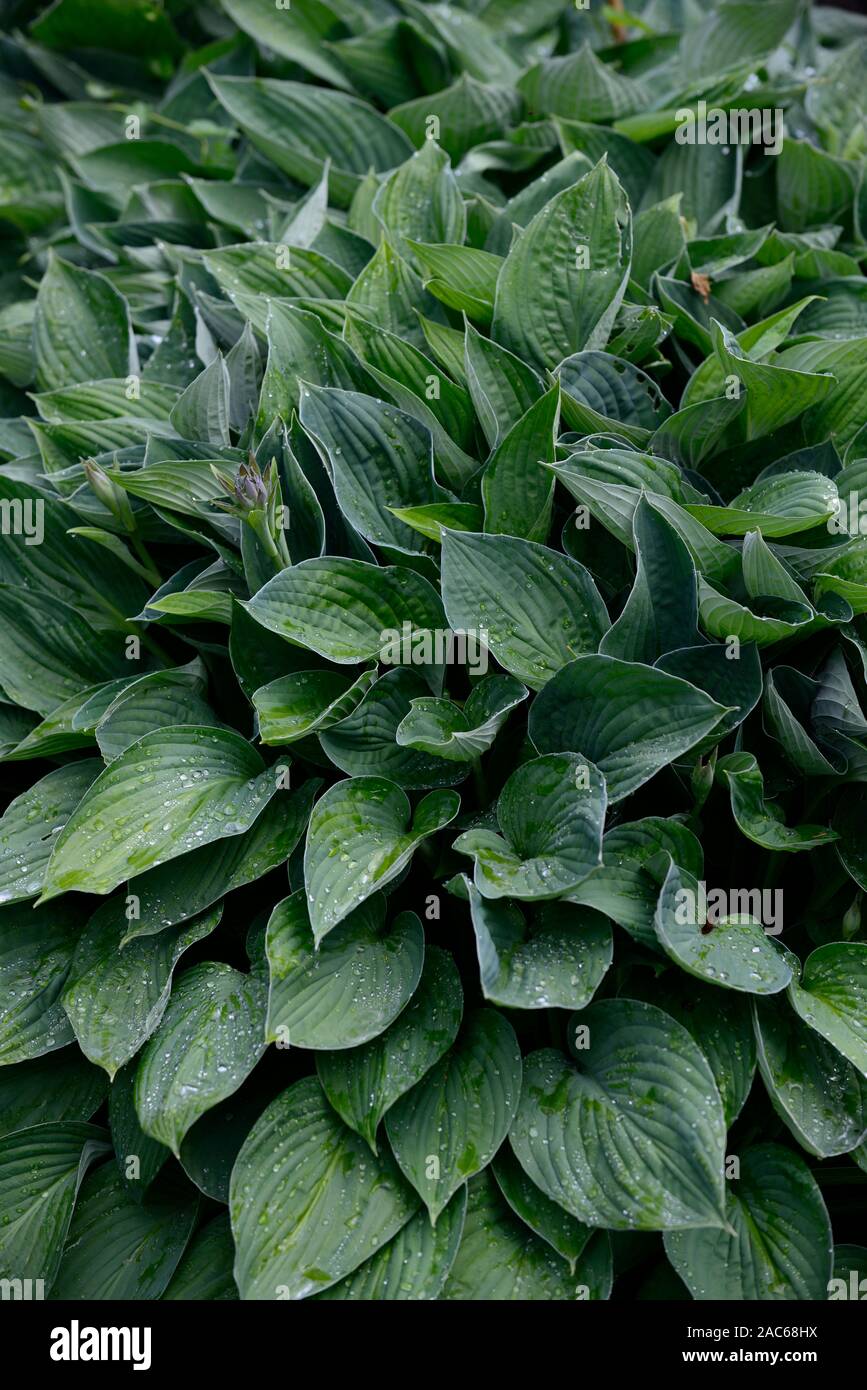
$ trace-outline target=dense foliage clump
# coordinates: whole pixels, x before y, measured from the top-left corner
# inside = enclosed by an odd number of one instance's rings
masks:
[[[6,809],[0,821],[0,1277],[63,1299],[795,1299],[847,1298],[867,1273],[862,1188],[867,1170],[867,829],[863,786],[867,778],[867,20],[793,0],[589,0],[290,0],[57,0],[51,7],[6,0],[0,51],[0,730]]]

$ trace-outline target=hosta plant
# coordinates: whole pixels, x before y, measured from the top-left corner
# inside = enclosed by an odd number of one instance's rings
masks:
[[[867,731],[867,21],[797,0],[589,0],[372,1],[4,0],[0,63],[0,730],[5,810],[0,821],[0,1279],[56,1299],[828,1300],[867,1286],[867,939],[865,935]]]

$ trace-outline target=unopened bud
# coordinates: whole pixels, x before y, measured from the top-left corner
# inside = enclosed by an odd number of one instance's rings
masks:
[[[84,469],[89,485],[97,497],[127,532],[132,533],[137,528],[129,499],[125,491],[112,480],[104,470],[91,459],[84,461]]]
[[[850,940],[859,934],[861,926],[861,906],[859,893],[855,898],[852,904],[843,917],[841,925],[841,931],[844,940]]]

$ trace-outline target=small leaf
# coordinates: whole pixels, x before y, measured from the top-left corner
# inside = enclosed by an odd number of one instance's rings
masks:
[[[531,1009],[552,1008],[582,1009],[589,1003],[613,960],[613,940],[610,926],[601,915],[568,902],[543,904],[534,914],[529,927],[519,906],[485,899],[472,884],[468,889],[480,971],[482,991],[486,999],[503,1007]]]
[[[201,1115],[237,1090],[263,1053],[264,996],[256,979],[243,975],[224,964],[208,962],[191,968],[176,982],[158,1030],[144,1050],[136,1072],[135,1091],[136,1110],[143,1130],[172,1149],[177,1157],[183,1136]]]
[[[804,962],[800,983],[793,980],[789,988],[789,999],[797,1014],[857,1069],[863,1076],[867,1077],[867,945],[854,942],[841,942],[819,947]]]
[[[317,947],[310,924],[303,889],[276,906],[268,922],[266,945],[270,979],[265,1041],[315,1050],[355,1048],[383,1033],[405,1007],[418,985],[424,957],[424,942],[420,922],[413,913],[400,913],[386,929],[386,901],[379,893],[357,909]]]
[[[485,898],[511,897],[531,901],[561,897],[579,885],[601,861],[603,831],[607,799],[604,780],[596,767],[573,754],[544,756],[525,763],[511,775],[497,803],[497,818],[502,835],[483,829],[466,831],[454,842],[455,851],[475,856],[475,886]]]
[[[756,905],[763,911],[764,903],[761,890],[733,890],[726,896],[731,900],[735,892],[746,901],[744,911],[724,915],[716,913],[713,895],[689,873],[670,861],[661,887],[655,922],[658,939],[668,955],[690,974],[723,987],[757,995],[774,994],[784,990],[792,978],[792,968],[787,956],[769,939]],[[777,931],[783,926],[775,921]]]
[[[304,872],[310,918],[317,944],[355,907],[398,875],[410,860],[418,844],[455,819],[461,800],[453,791],[434,791],[421,800],[412,815],[408,798],[400,788],[383,778],[360,777],[336,783],[317,803],[310,820],[305,851]]]

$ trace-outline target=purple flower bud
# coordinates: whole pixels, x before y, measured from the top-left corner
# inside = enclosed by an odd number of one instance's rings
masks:
[[[238,501],[245,510],[251,510],[266,507],[268,500],[268,489],[257,467],[252,462],[248,465],[242,465],[239,471],[235,485],[235,494]]]

